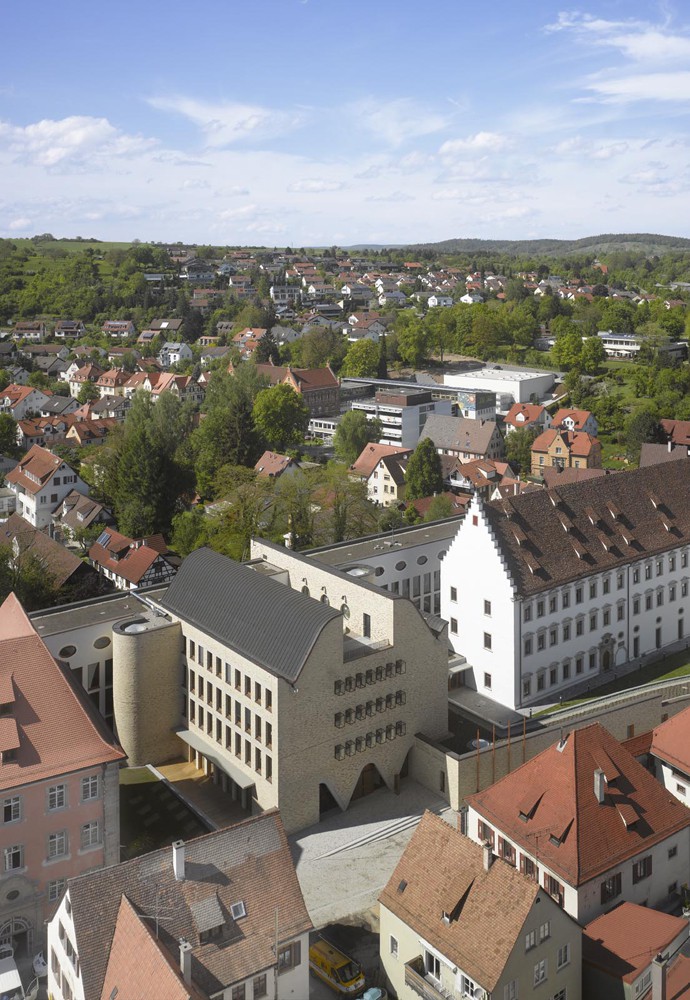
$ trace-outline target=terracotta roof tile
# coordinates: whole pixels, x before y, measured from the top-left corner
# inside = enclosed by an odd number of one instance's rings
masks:
[[[27,493],[34,494],[38,493],[62,464],[62,459],[52,453],[48,450],[38,445],[34,445],[20,461],[17,466],[6,475],[6,482],[23,488]]]
[[[46,571],[52,575],[56,586],[61,587],[70,581],[71,577],[86,570],[93,575],[93,571],[89,570],[78,556],[50,537],[33,526],[20,515],[14,513],[5,521],[0,523],[0,544],[12,544],[16,542],[20,552],[28,552],[37,558]]]
[[[665,952],[676,937],[687,930],[687,920],[629,902],[623,902],[613,910],[600,916],[588,924],[582,932],[583,962],[603,970],[627,983],[631,983],[648,967],[657,954]]]
[[[0,763],[0,789],[5,789],[106,762],[121,760],[124,756],[103,721],[71,678],[69,670],[61,668],[50,654],[31,624],[15,595],[11,594],[0,607],[0,675],[11,676],[16,695],[10,720],[15,722],[19,735],[19,746],[15,761]]]
[[[674,768],[690,776],[690,707],[688,707],[654,729],[652,736],[651,747],[652,754],[670,765]]]
[[[533,855],[538,851],[539,860],[570,885],[579,886],[677,832],[690,827],[690,812],[667,792],[646,769],[598,723],[569,733],[561,747],[555,744],[484,791],[469,796],[467,801],[491,826]],[[594,772],[600,766],[607,778],[605,801],[599,804],[594,789]],[[521,807],[528,795],[539,802],[525,821],[520,815]],[[550,834],[559,838],[567,830],[560,843],[553,843]]]
[[[397,446],[374,443],[369,443],[365,447],[355,462],[350,468],[350,471],[359,475],[365,478],[369,477],[383,457],[391,455],[403,456],[407,456],[412,453],[412,449],[404,448]]]
[[[500,859],[494,861],[488,872],[484,870],[482,848],[430,812],[426,811],[378,901],[490,993],[497,984],[535,901],[542,893],[540,887]],[[442,920],[443,911],[452,916],[448,924]]]

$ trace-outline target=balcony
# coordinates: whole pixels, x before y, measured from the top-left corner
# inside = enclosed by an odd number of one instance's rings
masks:
[[[405,984],[424,1000],[453,1000],[454,994],[439,987],[425,972],[424,961],[421,955],[405,963]]]

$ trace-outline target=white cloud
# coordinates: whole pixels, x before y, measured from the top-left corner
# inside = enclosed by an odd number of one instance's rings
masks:
[[[399,190],[386,194],[367,196],[366,201],[371,202],[387,202],[396,203],[415,200],[414,196]]]
[[[687,102],[690,98],[690,71],[680,70],[674,72],[643,73],[606,77],[591,77],[585,85],[587,89],[595,93],[603,100],[610,103],[626,103],[637,101]]]
[[[508,137],[495,132],[482,131],[463,139],[448,140],[441,145],[439,152],[441,156],[453,156],[466,153],[478,153],[482,154],[502,151],[512,144]]]
[[[33,224],[33,220],[31,218],[24,216],[20,216],[8,221],[7,228],[11,231],[28,231]]]
[[[343,189],[344,185],[341,181],[314,178],[310,179],[307,178],[296,181],[288,186],[287,190],[294,193],[307,193],[309,194],[338,191]]]
[[[155,109],[174,113],[186,118],[202,130],[207,146],[215,148],[224,148],[246,140],[262,141],[282,135],[302,126],[308,118],[304,110],[287,111],[236,102],[213,103],[182,96],[150,97],[147,102]]]
[[[388,101],[383,101],[369,98],[347,106],[345,111],[352,119],[354,124],[370,133],[390,146],[399,147],[410,140],[433,134],[447,127],[451,119],[412,99],[404,98]]]
[[[82,116],[71,116],[60,120],[42,120],[23,127],[0,121],[0,149],[4,148],[19,161],[31,161],[47,168],[62,166],[80,167],[101,165],[115,158],[127,157],[155,147],[155,141],[138,136],[129,135],[114,127],[107,119]]]
[[[616,49],[627,58],[639,62],[651,62],[686,61],[690,58],[690,38],[687,34],[687,29],[672,28],[668,25],[655,25],[643,20],[612,21],[577,12],[564,12],[559,15],[557,22],[546,26],[546,32],[570,31],[588,44]]]

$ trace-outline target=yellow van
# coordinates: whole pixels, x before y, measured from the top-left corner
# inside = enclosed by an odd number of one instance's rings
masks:
[[[310,971],[329,985],[339,996],[355,997],[360,996],[365,987],[365,977],[359,964],[334,946],[322,938],[318,938],[309,948],[309,959]]]

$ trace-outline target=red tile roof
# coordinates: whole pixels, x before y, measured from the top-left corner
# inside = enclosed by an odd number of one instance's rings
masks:
[[[595,445],[599,443],[598,439],[587,433],[579,431],[569,431],[556,427],[552,427],[538,436],[533,443],[531,452],[547,452],[559,435],[564,445],[570,454],[580,457],[585,457],[589,455]]]
[[[486,790],[470,796],[467,801],[488,823],[532,855],[538,854],[540,861],[572,886],[582,885],[611,868],[690,826],[690,811],[673,798],[639,762],[601,725],[595,724],[569,733],[562,746],[555,744]],[[607,779],[605,801],[599,804],[594,789],[594,771],[602,768]],[[554,843],[550,839],[552,835],[560,842]]]
[[[256,463],[254,468],[258,475],[264,477],[277,477],[283,473],[295,461],[289,456],[277,454],[267,450],[263,454]]]
[[[68,668],[61,668],[53,658],[36,632],[14,594],[10,594],[0,608],[0,676],[11,677],[16,696],[10,717],[16,724],[19,736],[19,745],[15,761],[0,763],[0,789],[14,788],[25,783],[64,774],[97,764],[124,759],[124,754],[114,741],[106,726],[73,681]]]
[[[553,415],[552,424],[555,427],[561,426],[566,418],[571,418],[574,422],[574,430],[581,430],[588,419],[592,416],[591,411],[579,409],[573,409],[561,408]]]
[[[690,421],[686,420],[681,420],[661,419],[661,425],[668,437],[674,444],[681,445],[690,445]]]
[[[600,916],[588,924],[583,931],[583,962],[594,966],[627,983],[631,983],[648,967],[657,954],[665,952],[674,939],[687,930],[687,920],[629,902],[624,902],[613,910]]]
[[[365,447],[355,462],[350,468],[350,471],[359,475],[368,479],[382,458],[389,455],[411,455],[412,449],[404,448],[397,446],[374,443],[369,443]]]
[[[690,707],[688,707],[654,729],[651,744],[651,751],[654,756],[669,764],[673,768],[690,776]]]
[[[95,566],[104,568],[133,584],[138,584],[146,573],[161,554],[161,545],[167,550],[160,534],[146,539],[132,539],[108,527],[100,537],[107,534],[109,540],[104,544],[94,543],[89,550],[89,559]]]
[[[426,811],[380,897],[380,903],[475,981],[490,992],[496,987],[536,899],[545,895],[538,885],[500,859],[495,860],[487,872],[484,868],[482,848],[464,836],[436,815]],[[453,917],[447,923],[441,918],[444,911]]]
[[[518,428],[526,427],[533,423],[537,422],[542,415],[545,409],[542,405],[525,403],[514,403],[504,418],[504,422]]]
[[[33,445],[16,467],[6,475],[6,483],[19,486],[32,495],[37,494],[46,484],[62,465],[62,459],[39,445]]]

